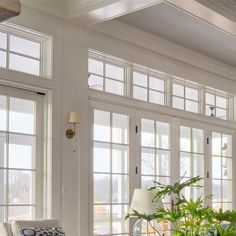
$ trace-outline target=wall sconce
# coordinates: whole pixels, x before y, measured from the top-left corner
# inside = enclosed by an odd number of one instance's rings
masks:
[[[69,116],[68,122],[71,124],[73,124],[73,129],[68,129],[66,132],[66,136],[68,139],[72,139],[75,135],[75,125],[79,123],[80,121],[79,112],[71,112],[70,111]]]

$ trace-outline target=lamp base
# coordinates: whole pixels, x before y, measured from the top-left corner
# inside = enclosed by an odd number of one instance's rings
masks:
[[[140,220],[137,220],[133,226],[133,236],[141,236],[142,229],[143,219],[138,219]]]

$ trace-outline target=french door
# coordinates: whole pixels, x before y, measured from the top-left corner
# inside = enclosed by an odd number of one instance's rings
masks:
[[[200,184],[202,188],[191,187],[183,192],[186,198],[190,198],[195,199],[201,196],[214,195],[212,199],[205,203],[211,205],[215,208],[232,209],[235,205],[232,198],[234,191],[232,166],[234,162],[234,152],[232,144],[234,141],[234,131],[182,119],[165,116],[158,114],[145,112],[141,112],[121,107],[98,103],[94,102],[92,105],[91,114],[93,126],[93,136],[91,144],[92,176],[91,184],[93,188],[91,191],[91,216],[93,228],[91,234],[96,235],[132,235],[131,231],[132,225],[123,219],[128,211],[134,188],[147,188],[153,186],[155,181],[166,184],[170,184],[180,180],[182,181],[197,176],[201,176],[202,180]],[[171,235],[170,225],[163,223],[162,228],[163,235]],[[143,235],[155,235],[153,231],[148,225],[144,225],[143,230]],[[166,207],[171,207],[172,198],[168,197],[162,201]]]
[[[43,128],[43,96],[36,93],[0,85],[0,222],[21,219],[33,219],[38,217],[42,217],[43,185],[43,174],[42,170],[43,158],[43,139],[42,134]]]

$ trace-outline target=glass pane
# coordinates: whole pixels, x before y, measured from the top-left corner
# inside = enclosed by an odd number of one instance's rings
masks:
[[[221,185],[222,187],[221,182],[221,180],[214,180],[212,181],[212,185],[213,193],[212,191],[213,197],[213,202],[221,202],[222,198],[221,200],[222,197],[221,192]]]
[[[135,72],[133,72],[133,84],[145,87],[147,87],[147,75],[141,73]]]
[[[165,97],[163,93],[158,92],[151,90],[149,92],[149,102],[162,105],[165,105]]]
[[[6,139],[7,137],[5,133],[0,133],[0,167],[6,167],[7,155],[7,141]]]
[[[7,209],[4,207],[0,207],[0,222],[6,222],[7,221],[6,217],[7,213]]]
[[[6,183],[6,171],[1,169],[0,172],[0,204],[6,204],[7,202],[6,189],[7,191],[6,186],[7,188]],[[0,214],[0,218],[4,216],[2,215],[1,214],[4,212],[1,212],[2,209],[0,207]]]
[[[35,137],[29,136],[20,135],[16,135],[10,134],[9,137],[9,167],[12,168],[32,169],[36,167],[36,154]]]
[[[191,154],[181,152],[180,163],[180,173],[181,177],[192,177],[191,172]]]
[[[180,97],[184,97],[184,86],[177,84],[173,83],[173,95],[179,96]]]
[[[128,205],[113,205],[112,208],[112,232],[113,234],[124,233],[128,233],[129,231],[129,221],[127,220],[125,220],[125,216],[128,212]]]
[[[109,203],[110,201],[110,175],[108,174],[94,174],[94,202],[97,203]]]
[[[108,205],[95,205],[94,208],[94,235],[109,235],[110,233],[110,206]]]
[[[40,49],[41,47],[40,43],[35,42],[21,38],[14,36],[10,35],[10,51],[18,52],[19,53],[33,57],[38,58],[40,58]]]
[[[199,113],[199,103],[187,100],[185,100],[185,110],[190,112]]]
[[[127,115],[125,115],[113,113],[112,118],[112,123],[113,121],[112,128],[112,142],[117,143],[128,144],[129,139],[128,135],[129,123],[129,119]]]
[[[110,142],[111,138],[110,137],[110,113],[108,112],[96,110],[94,110],[94,140],[109,142]]]
[[[171,98],[173,99],[172,103],[173,101],[173,108],[175,108],[179,109],[184,110],[184,99],[176,97]]]
[[[35,183],[35,177],[34,172],[29,171],[13,170],[9,170],[9,203],[16,204],[31,204],[35,203],[35,186],[33,186],[33,183]]]
[[[222,203],[222,209],[223,211],[232,210],[233,209],[232,204],[233,203]]]
[[[0,123],[0,130],[5,131],[6,131],[7,119],[7,113],[6,108],[7,110],[7,103],[6,105],[7,98],[4,96],[0,96],[0,118],[1,116]]]
[[[165,81],[151,76],[149,78],[149,88],[155,90],[163,92],[165,91]]]
[[[217,155],[220,156],[221,154],[221,146],[222,148],[221,140],[222,142],[221,137],[221,133],[219,133],[213,132],[212,135],[212,153],[213,155]]]
[[[222,172],[221,174],[222,170],[221,157],[217,157],[213,156],[212,159],[212,177],[214,178],[221,179],[222,177]]]
[[[204,155],[192,154],[193,162],[193,175],[194,177],[199,176],[204,177]]]
[[[220,202],[213,202],[212,204],[212,208],[219,211],[220,207],[222,210],[223,205],[222,207],[223,204]]]
[[[2,32],[0,32],[0,48],[5,49],[7,49],[7,34]]]
[[[14,70],[31,74],[40,76],[40,61],[29,58],[28,58],[21,56],[10,53],[9,56],[9,69],[13,69]]]
[[[122,81],[124,81],[124,68],[116,66],[109,64],[105,64],[106,76],[107,77],[115,79]]]
[[[192,100],[198,101],[199,99],[199,93],[197,89],[189,88],[190,87],[185,87],[185,97]]]
[[[146,88],[136,87],[138,86],[133,86],[133,98],[144,101],[147,101],[147,90]]]
[[[232,157],[232,136],[230,135],[223,134],[222,137],[222,154],[223,156]]]
[[[142,176],[141,183],[142,181],[141,185],[142,183],[142,188],[149,188],[154,186],[155,177],[154,176],[150,177],[152,176],[148,177],[150,176]]]
[[[128,176],[126,175],[112,175],[112,202],[115,203],[128,203],[129,201],[128,191],[129,187],[128,182]]]
[[[216,106],[219,107],[226,109],[227,107],[227,99],[223,97],[217,96],[216,97]]]
[[[109,79],[106,79],[105,84],[105,91],[111,93],[119,95],[122,95],[123,97],[124,93],[124,83]]]
[[[33,220],[31,219],[35,218],[35,208],[30,206],[10,206],[9,209],[9,215],[8,219],[9,221],[18,220],[23,220],[21,219],[28,220]]]
[[[94,156],[93,160],[94,168],[94,172],[104,172],[109,173],[110,171],[110,146],[109,144],[99,143],[94,143]]]
[[[127,173],[129,172],[129,168],[128,151],[128,147],[121,145],[112,145],[112,172],[115,173]]]
[[[222,178],[225,179],[232,179],[232,159],[230,158],[222,158]]]
[[[192,130],[192,146],[193,150],[192,151],[196,153],[204,153],[204,134],[203,130],[194,128]]]
[[[16,98],[11,97],[10,100],[9,124],[9,128],[11,132],[15,132],[29,134],[34,134],[35,132],[35,119],[36,121],[35,113],[36,109],[34,101]]]
[[[222,182],[222,188],[223,186],[222,193],[223,193],[222,200],[224,202],[232,202],[232,181],[224,180]]]
[[[4,52],[0,50],[0,67],[6,68],[6,52]]]
[[[156,122],[156,146],[157,148],[168,149],[170,148],[169,139],[170,125],[168,123],[160,122]]]
[[[156,159],[156,175],[166,176],[170,176],[170,160],[169,151],[158,150],[157,152]]]
[[[215,96],[213,94],[207,93],[206,94],[206,103],[213,106],[215,105]]]
[[[90,73],[88,84],[89,84],[89,88],[98,90],[103,91],[103,77],[98,76],[91,74]]]
[[[155,133],[154,122],[155,121],[151,120],[142,119],[142,127],[141,140],[142,138],[141,142],[142,146],[151,147],[155,147],[155,141],[154,143],[155,137]]]
[[[141,166],[141,174],[144,175],[155,175],[155,151],[154,149],[142,148]]]
[[[226,120],[227,118],[227,110],[218,108],[216,108],[216,117],[221,119]]]
[[[182,126],[180,128],[180,149],[181,151],[185,151],[190,152],[191,150],[191,128]]]
[[[88,64],[89,68],[88,69],[89,73],[94,73],[99,75],[103,75],[103,62],[97,61],[99,60],[89,59]]]
[[[206,105],[205,110],[206,108],[206,115],[209,116],[215,117],[215,112],[216,114],[215,109],[216,109],[215,106],[212,106]]]

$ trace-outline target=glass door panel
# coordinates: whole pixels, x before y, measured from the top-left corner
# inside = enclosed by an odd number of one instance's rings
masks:
[[[37,199],[39,199],[42,194],[42,186],[38,186],[36,178],[43,178],[37,175],[36,170],[38,168],[37,159],[41,162],[42,158],[43,157],[37,156],[37,150],[41,150],[43,148],[36,145],[40,143],[41,134],[42,110],[42,101],[36,93],[23,91],[7,87],[0,87],[0,193],[0,202],[2,206],[0,210],[0,221],[8,221],[18,219],[34,219],[38,213],[35,212],[40,208],[41,201],[36,202],[36,194],[40,187],[40,193]]]
[[[155,185],[154,181],[166,184],[170,184],[171,178],[171,172],[170,167],[171,161],[170,154],[170,124],[162,121],[147,119],[141,119],[141,188],[148,188]],[[166,236],[170,234],[170,225],[166,224],[166,222],[161,222],[162,231],[162,235]],[[151,227],[144,223],[143,230],[143,235],[155,235],[155,233]],[[164,205],[170,207],[170,198],[166,197],[163,201]]]
[[[183,181],[193,177],[199,176],[204,178],[204,130],[190,127],[186,126],[180,126],[180,176]],[[183,193],[187,199],[196,199],[204,194],[204,188],[189,187],[185,189]],[[199,185],[204,186],[204,180],[203,179]]]
[[[129,232],[129,221],[124,220],[125,216],[128,212],[129,206],[129,118],[127,115],[98,110],[94,110],[94,126],[93,149],[93,193],[94,197],[93,204],[93,213],[94,235],[127,235]]]
[[[232,136],[230,135],[219,132],[212,132],[212,191],[213,197],[212,202],[212,206],[216,209],[222,208],[224,210],[232,209],[232,194],[233,196],[232,187],[233,183],[232,182]]]

